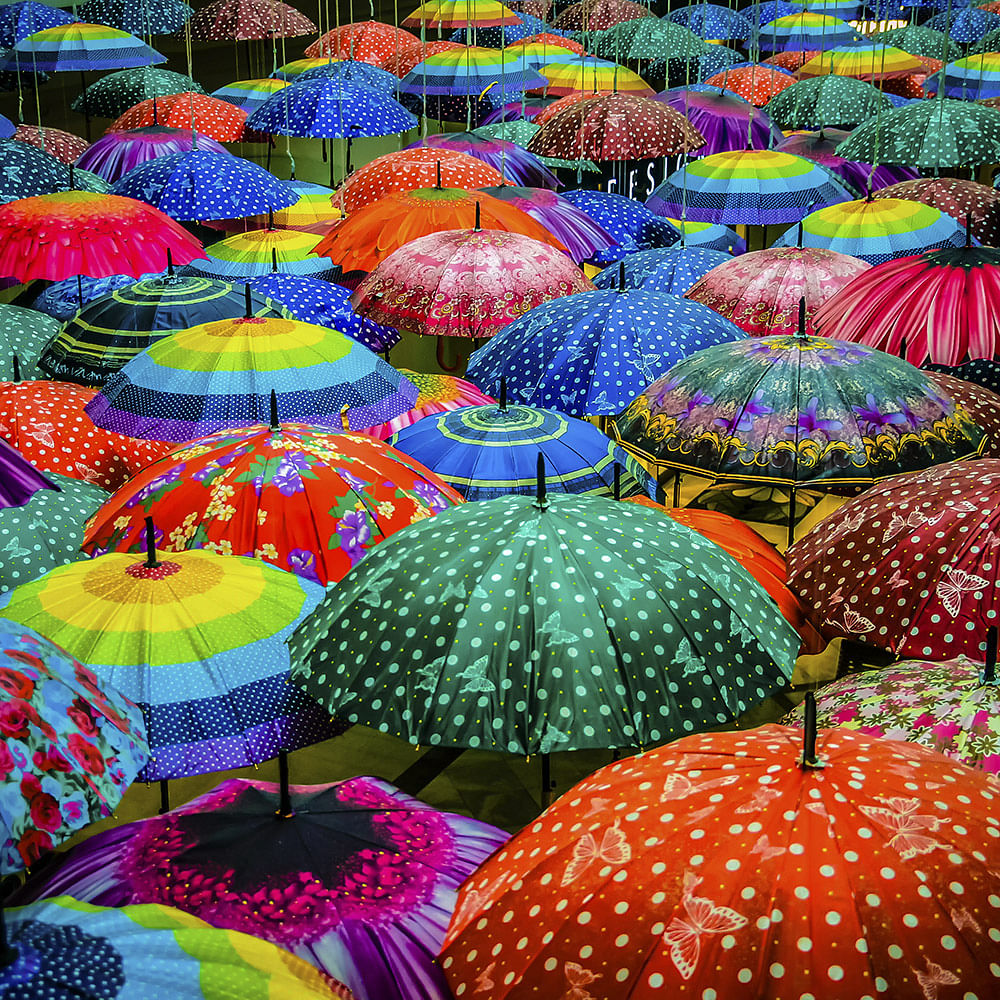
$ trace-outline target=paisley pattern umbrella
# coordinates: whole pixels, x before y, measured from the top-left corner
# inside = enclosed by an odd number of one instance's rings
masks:
[[[90,115],[114,119],[143,100],[187,92],[205,94],[203,87],[190,77],[173,71],[147,66],[107,74],[85,88],[71,103],[71,109],[80,113],[86,112]]]
[[[113,132],[98,139],[81,156],[77,165],[93,172],[113,183],[138,166],[162,156],[197,149],[204,152],[226,153],[225,148],[213,139],[184,130],[157,126],[151,126],[124,132]]]
[[[689,151],[689,156],[698,157],[720,152],[750,148],[765,149],[775,145],[782,137],[780,132],[772,125],[768,115],[739,98],[719,92],[701,92],[682,89],[664,91],[655,98],[665,103],[688,119],[705,138],[704,146]]]
[[[620,287],[623,282],[625,288],[641,288],[651,291],[683,296],[698,280],[719,264],[731,259],[729,254],[696,246],[677,246],[637,252],[630,255],[621,262],[621,268],[610,264],[593,279],[596,288],[610,290]]]
[[[1000,192],[986,185],[974,181],[948,177],[936,177],[904,181],[879,190],[874,194],[875,198],[897,198],[916,201],[933,206],[965,225],[978,241],[989,246],[1000,246]]]

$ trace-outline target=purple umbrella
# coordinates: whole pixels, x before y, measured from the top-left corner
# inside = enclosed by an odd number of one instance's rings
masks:
[[[137,166],[166,154],[188,151],[196,145],[199,150],[228,153],[226,149],[213,139],[190,131],[155,125],[132,130],[110,133],[97,140],[81,156],[75,165],[97,174],[112,183]]]
[[[551,171],[541,163],[535,155],[511,142],[485,137],[469,132],[430,135],[405,147],[416,148],[423,146],[453,149],[471,156],[493,167],[509,180],[523,186],[552,189],[558,188],[562,184]]]
[[[720,92],[699,91],[677,88],[659,93],[654,98],[670,106],[686,117],[706,139],[706,145],[688,154],[693,158],[732,150],[773,148],[784,139],[782,132],[774,126],[766,113],[735,95]]]
[[[0,509],[23,506],[38,491],[44,489],[59,490],[59,488],[38,471],[14,448],[5,441],[0,438]]]
[[[534,97],[508,103],[495,109],[482,120],[482,126],[496,123],[523,119],[532,120],[546,107],[559,98],[553,97]]]

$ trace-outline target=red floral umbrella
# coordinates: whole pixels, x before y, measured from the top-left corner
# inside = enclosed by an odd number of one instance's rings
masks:
[[[97,394],[97,390],[68,383],[47,381],[0,382],[0,435],[40,469],[98,485],[107,490],[116,490],[139,470],[162,455],[173,446],[162,442],[139,440],[97,428],[83,409]]]
[[[995,934],[1000,846],[999,787],[991,778],[925,748],[838,729],[820,730],[814,752],[803,753],[803,731],[770,724],[748,732],[703,733],[604,767],[578,784],[482,865],[464,885],[444,943],[441,962],[455,996],[504,1000],[605,998],[711,1000],[890,997],[894,1000],[995,996],[1000,975]]]
[[[97,511],[88,523],[82,548],[93,556],[109,551],[145,551],[145,519],[152,511],[161,536],[156,546],[166,552],[206,548],[221,554],[252,556],[326,585],[337,581],[377,543],[400,528],[462,501],[462,497],[426,468],[390,446],[366,435],[334,433],[328,429],[287,423],[275,429],[224,430],[173,449],[126,484]]]
[[[579,159],[598,161],[649,159],[693,151],[705,145],[705,137],[681,114],[663,102],[631,94],[611,93],[576,102],[549,117],[528,143],[528,150],[538,155],[572,160]]]
[[[983,458],[1000,458],[1000,395],[976,383],[937,371],[929,371],[928,378],[946,395],[969,412],[975,422],[986,432],[988,440],[981,453]]]
[[[788,550],[789,585],[810,609],[813,621],[828,638],[846,636],[905,656],[947,659],[961,652],[981,660],[987,631],[1000,612],[1000,459],[947,463],[883,481],[840,507]]]
[[[140,275],[166,270],[168,252],[177,266],[204,258],[201,243],[172,219],[148,204],[126,197],[77,191],[68,191],[15,200],[0,207],[0,276],[13,278],[21,282],[42,279],[57,281],[78,275],[104,277],[116,274]]]
[[[423,334],[488,338],[538,304],[563,296],[595,288],[582,272],[562,251],[520,234],[487,230],[457,230],[423,236],[399,248],[375,268],[362,283],[352,298],[356,311],[381,324]]]
[[[311,58],[331,57],[358,61],[381,67],[403,50],[420,41],[409,31],[376,21],[370,20],[341,25],[327,32],[305,49],[305,56]]]
[[[873,193],[874,198],[894,198],[916,201],[929,205],[951,216],[969,228],[972,233],[980,242],[990,246],[1000,246],[1000,192],[991,187],[971,180],[949,177],[935,177],[909,180],[886,187]]]
[[[88,141],[70,132],[55,128],[37,126],[21,123],[16,128],[13,138],[44,150],[66,164],[73,164],[90,147]]]
[[[386,154],[375,159],[356,170],[345,180],[340,189],[344,211],[349,214],[393,191],[406,191],[437,186],[470,190],[502,184],[506,180],[496,169],[467,154],[443,148],[421,147]]]
[[[709,86],[724,88],[737,94],[757,107],[764,107],[770,99],[796,82],[794,77],[768,66],[757,65],[748,67],[740,67],[719,72],[704,81]]]
[[[197,11],[188,22],[192,39],[199,41],[245,40],[269,40],[273,38],[294,37],[317,32],[317,26],[292,6],[275,0],[215,0]]]
[[[157,125],[190,131],[194,130],[219,142],[236,142],[242,137],[247,117],[247,111],[227,101],[194,92],[186,92],[144,100],[130,108],[109,126],[107,133],[127,131]]]
[[[381,63],[380,67],[402,78],[408,74],[413,68],[428,57],[442,52],[465,47],[460,43],[441,39],[425,42],[416,40],[405,45],[401,45],[399,51],[389,56],[385,61]]]
[[[790,247],[778,247],[745,254],[716,266],[690,288],[684,297],[703,303],[729,319],[752,336],[795,333],[798,328],[798,314],[802,297],[806,303],[806,332],[813,335],[812,315],[823,302],[872,265],[864,261],[825,249]]]
[[[565,8],[555,21],[554,26],[559,29],[573,31],[603,31],[621,23],[639,18],[654,16],[647,6],[630,0],[582,0]]]
[[[953,366],[968,360],[1000,356],[1000,249],[972,246],[936,250],[884,262],[859,275],[821,306],[814,315],[815,328],[825,336],[865,344],[901,357],[918,366],[928,362]]]

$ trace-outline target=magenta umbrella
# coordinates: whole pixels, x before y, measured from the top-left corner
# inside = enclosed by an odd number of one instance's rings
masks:
[[[226,149],[213,139],[203,135],[195,135],[191,131],[159,126],[149,126],[142,128],[108,134],[94,142],[81,156],[75,165],[97,174],[112,183],[137,166],[163,155],[191,150],[195,144],[199,150],[227,153]]]
[[[689,153],[689,157],[699,157],[732,150],[778,148],[783,138],[782,132],[774,126],[766,113],[739,97],[719,91],[699,91],[677,88],[658,93],[654,99],[666,104],[686,117],[705,138],[705,145]]]

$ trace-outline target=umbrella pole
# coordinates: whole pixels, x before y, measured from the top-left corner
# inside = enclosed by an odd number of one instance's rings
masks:
[[[541,756],[542,778],[542,788],[541,803],[543,808],[547,808],[555,800],[555,782],[551,774],[551,765],[550,754],[544,752]]]
[[[169,781],[164,779],[159,781],[160,797],[160,801],[159,814],[161,815],[170,811],[169,790]]]
[[[0,970],[4,969],[13,964],[19,956],[19,951],[8,942],[3,902],[0,898]]]
[[[789,509],[787,521],[787,546],[789,547],[793,544],[794,538],[796,507],[796,492],[793,486],[790,490],[789,501]]]
[[[680,506],[680,495],[681,475],[678,470],[675,474],[673,482],[673,489],[672,506],[676,508]]]
[[[85,75],[82,69],[79,73],[81,86],[83,102],[83,111],[85,119],[85,137],[89,143],[91,140],[91,121],[89,111],[89,103],[86,88]]]
[[[283,819],[288,819],[294,817],[290,796],[288,756],[286,751],[280,750],[278,756],[280,790],[279,795],[279,806],[276,812],[276,817]]]

